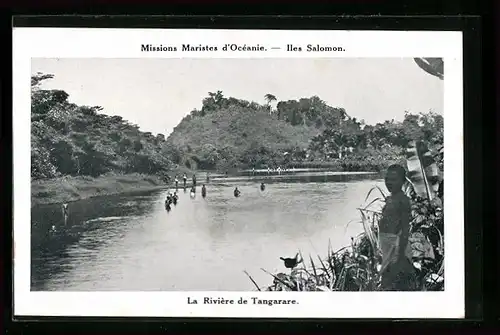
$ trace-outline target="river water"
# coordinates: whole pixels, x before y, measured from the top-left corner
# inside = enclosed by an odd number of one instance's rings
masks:
[[[45,205],[32,208],[31,290],[107,291],[112,290],[140,291],[177,290],[204,291],[245,291],[256,289],[243,270],[247,271],[261,287],[271,283],[273,279],[260,268],[275,273],[285,270],[280,257],[293,257],[299,249],[307,260],[310,253],[316,261],[318,254],[325,257],[330,240],[334,250],[350,243],[350,237],[363,231],[356,208],[362,205],[369,190],[376,185],[384,185],[377,175],[306,173],[276,178],[265,177],[246,177],[212,179],[207,185],[207,197],[202,199],[199,187],[195,199],[180,189],[178,204],[168,213],[163,205],[167,190],[101,197],[70,203],[68,220],[64,220],[60,205]],[[242,191],[241,197],[235,199],[233,192],[235,185]],[[263,178],[267,186],[264,192],[258,188]]]

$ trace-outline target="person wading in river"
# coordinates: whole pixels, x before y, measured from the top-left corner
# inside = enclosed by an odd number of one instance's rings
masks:
[[[206,196],[206,188],[204,184],[202,186],[201,193],[203,198],[207,197]]]
[[[406,180],[406,173],[403,167],[399,165],[391,165],[387,170],[385,180],[385,184],[391,195],[386,198],[386,203],[382,211],[382,215],[379,225],[379,234],[380,246],[382,253],[382,262],[380,271],[382,278],[382,289],[389,291],[407,291],[411,290],[414,283],[414,270],[410,261],[411,257],[411,248],[408,244],[409,232],[410,227],[409,224],[411,212],[410,201],[408,197],[403,193],[402,188]]]
[[[172,195],[168,194],[165,201],[165,209],[168,211],[172,210],[171,209],[171,205],[172,201],[171,196]]]
[[[69,215],[69,210],[68,205],[69,204],[65,203],[62,205],[62,209],[64,222],[66,225]]]
[[[187,177],[186,173],[184,173],[183,178],[184,186],[184,190],[186,188],[187,184]]]
[[[172,194],[169,192],[167,195],[166,199],[166,203],[170,204],[168,205],[172,204],[173,200]]]
[[[192,180],[193,187],[196,187],[196,175],[194,174],[193,173]]]
[[[178,177],[179,176],[175,175],[175,184],[176,192],[178,189]]]
[[[63,216],[68,216],[69,214],[68,204],[66,203],[65,202],[62,206]]]

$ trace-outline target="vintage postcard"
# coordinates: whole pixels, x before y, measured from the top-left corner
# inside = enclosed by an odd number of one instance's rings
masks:
[[[462,32],[446,31],[331,31],[13,28],[14,232],[14,315],[19,316],[111,316],[305,318],[464,318],[464,275]]]

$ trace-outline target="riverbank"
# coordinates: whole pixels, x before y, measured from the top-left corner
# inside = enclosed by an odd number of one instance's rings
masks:
[[[51,179],[31,181],[31,206],[46,204],[52,204],[77,201],[94,197],[120,194],[141,191],[152,191],[169,187],[173,187],[174,178],[177,174],[179,181],[179,188],[182,184],[182,174],[186,173],[189,181],[186,187],[192,187],[191,178],[194,172],[183,169],[176,169],[168,174],[170,179],[170,183],[166,183],[162,177],[151,175],[135,173],[131,174],[116,174],[110,173],[98,177],[82,176],[65,176]],[[296,178],[299,179],[306,177],[310,178],[304,172],[286,173],[279,175],[276,172],[268,176],[267,171],[260,176],[263,177],[279,180],[285,178],[289,180]],[[327,174],[352,175],[358,175],[371,174],[374,172],[336,172],[326,171],[318,178],[325,178]],[[226,179],[227,175],[209,171],[211,180],[216,180],[219,178]],[[231,181],[249,177],[243,172],[231,174]],[[207,171],[200,171],[196,173],[201,183],[205,180]],[[314,170],[305,170],[309,172],[314,172]]]
[[[97,177],[83,176],[67,176],[45,180],[39,180],[31,182],[31,205],[49,204],[69,202],[100,196],[111,195],[130,192],[141,191],[151,191],[168,187],[158,176],[147,175],[134,173],[123,175],[110,174]]]

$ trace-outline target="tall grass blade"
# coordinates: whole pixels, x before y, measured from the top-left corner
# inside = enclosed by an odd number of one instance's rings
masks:
[[[328,275],[328,268],[326,267],[324,262],[318,254],[318,258],[324,272]]]
[[[261,269],[261,270],[270,275],[276,280],[286,286],[292,290],[294,290],[294,287],[290,286],[289,284],[285,282],[275,275],[269,272],[262,268]]]
[[[312,274],[305,266],[301,269],[299,269],[305,272],[308,276],[313,276],[313,272]]]
[[[305,268],[305,262],[303,262],[304,259],[302,254],[300,250],[299,249],[299,253],[298,251],[296,258],[298,255],[300,258],[298,261],[298,263],[302,263],[304,268]]]
[[[441,265],[437,273],[439,276],[443,276],[444,272],[444,260],[442,260],[441,263]]]
[[[369,221],[367,217],[364,212],[360,210],[364,231],[374,251],[378,251],[378,246],[377,239]]]
[[[328,292],[332,291],[331,288],[325,287],[327,286],[317,286],[316,288],[320,291]]]
[[[367,209],[376,202],[378,201],[382,201],[380,202],[384,201],[380,198],[375,198],[375,199],[371,201],[368,205],[367,205],[362,209]]]
[[[349,246],[344,246],[346,247],[343,247],[333,253],[334,256],[337,255],[342,252],[349,248]]]
[[[357,208],[358,210],[371,213],[378,215],[381,215],[381,212],[379,211],[372,210],[364,208]]]
[[[318,278],[317,271],[316,272],[316,267],[311,256],[309,256],[310,258],[311,265],[313,270],[314,276],[314,277],[317,281]]]
[[[360,223],[360,221],[351,220],[345,225],[344,230],[344,234],[348,233],[347,232],[347,230],[350,225],[350,224],[355,222]]]
[[[255,281],[246,270],[242,271],[248,276],[259,292],[260,291],[261,291],[260,287],[258,285]]]
[[[365,202],[367,201],[371,194],[374,190],[378,190],[384,199],[384,200],[386,199],[386,195],[385,194],[379,186],[374,186],[376,187],[371,188],[369,192],[368,192],[366,197],[364,201]]]

